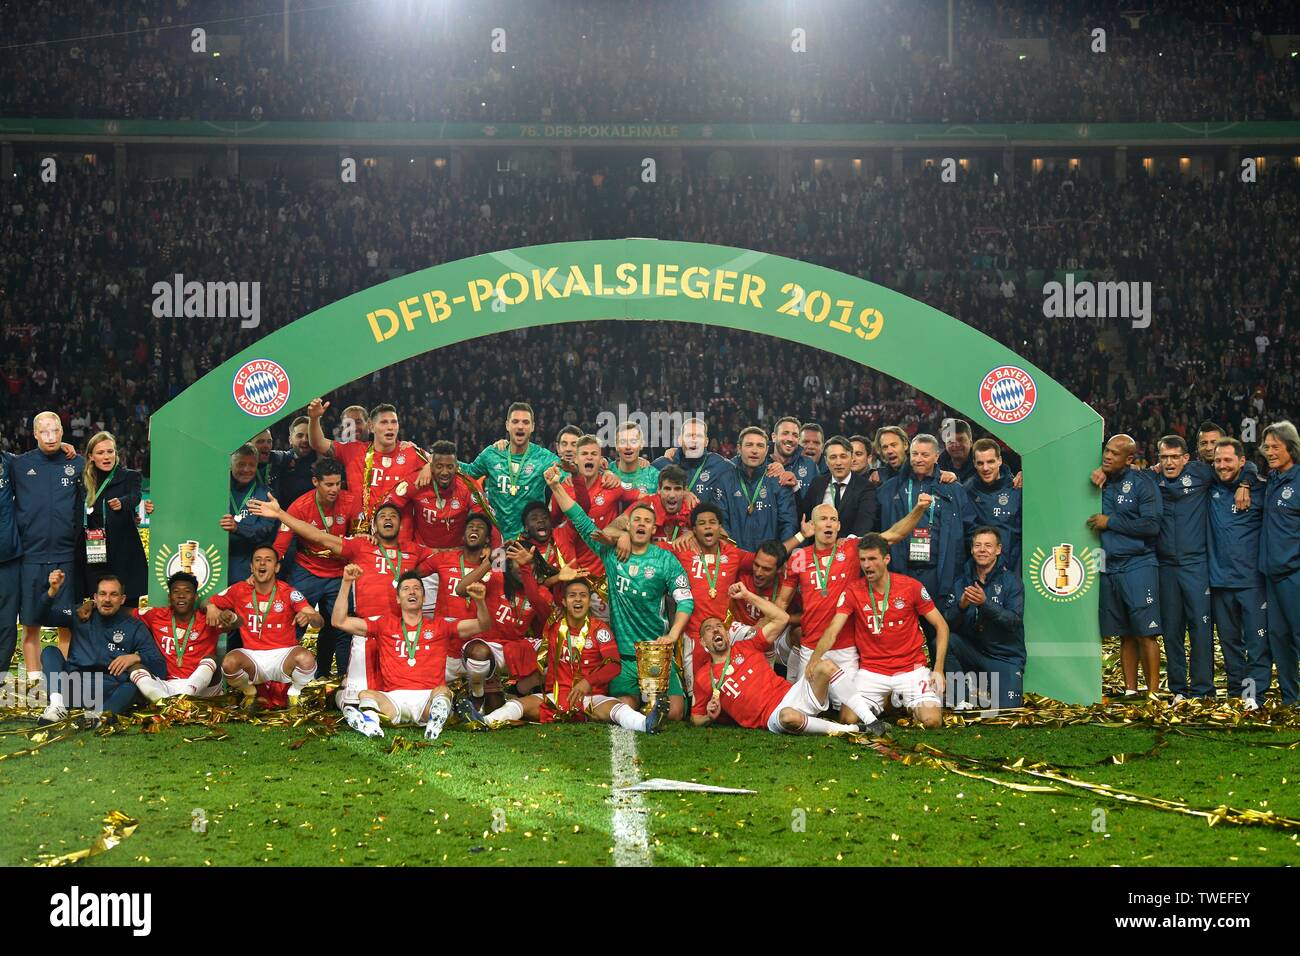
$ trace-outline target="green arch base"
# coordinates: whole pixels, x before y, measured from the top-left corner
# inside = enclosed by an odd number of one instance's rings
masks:
[[[151,418],[152,482],[157,509],[152,522],[151,602],[164,603],[165,572],[176,567],[182,542],[196,542],[206,573],[205,592],[222,586],[226,536],[213,517],[226,511],[229,451],[258,431],[302,408],[312,398],[409,357],[480,336],[542,325],[599,320],[667,320],[746,330],[802,343],[843,356],[912,384],[994,433],[1022,455],[1026,477],[1023,499],[1027,650],[1026,689],[1072,703],[1100,700],[1100,655],[1092,536],[1085,527],[1086,517],[1098,510],[1098,492],[1087,482],[1103,438],[1101,417],[1046,374],[990,338],[929,306],[878,285],[819,266],[743,249],[681,242],[626,239],[537,246],[488,254],[430,268],[374,286],[316,311],[273,333],[203,377]],[[236,375],[253,359],[278,364],[289,393],[283,406],[248,406],[270,414],[252,414],[235,401]],[[1007,414],[988,395],[993,371],[1006,367],[1017,369],[1032,401]]]

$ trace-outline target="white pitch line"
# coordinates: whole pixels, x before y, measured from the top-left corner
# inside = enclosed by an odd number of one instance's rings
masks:
[[[636,754],[636,732],[611,724],[610,731],[612,782],[612,808],[611,831],[615,841],[614,862],[616,866],[652,866],[653,862],[648,842],[645,818],[647,812],[639,792],[618,792],[620,788],[632,786],[642,781],[635,764]]]

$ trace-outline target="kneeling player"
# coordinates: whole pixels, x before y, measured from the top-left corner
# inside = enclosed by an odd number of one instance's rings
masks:
[[[874,532],[860,539],[857,546],[862,577],[852,582],[841,595],[835,615],[814,652],[814,659],[830,649],[850,617],[854,618],[859,667],[855,684],[860,696],[857,703],[846,703],[858,718],[874,718],[889,702],[906,707],[925,728],[942,727],[943,670],[950,628],[919,580],[889,571],[890,540]],[[922,616],[936,629],[934,667],[926,667],[926,646],[919,620]]]
[[[139,691],[152,703],[175,695],[207,698],[219,696],[222,692],[219,665],[215,657],[219,634],[237,625],[238,617],[231,611],[221,611],[218,626],[209,626],[204,614],[197,607],[198,580],[195,575],[181,571],[168,578],[169,607],[142,610],[136,615],[151,633],[167,665],[166,679],[155,678],[140,668],[131,675]]]
[[[346,614],[353,583],[363,575],[361,567],[350,563],[344,570],[341,588],[333,609],[331,623],[345,633],[375,641],[378,648],[378,674],[367,674],[367,689],[361,691],[358,705],[343,708],[348,724],[368,737],[383,737],[380,714],[394,724],[425,724],[425,739],[437,739],[451,711],[452,695],[445,682],[449,642],[454,638],[468,638],[489,630],[492,624],[486,601],[486,587],[480,583],[469,584],[466,592],[474,602],[477,617],[465,620],[427,619],[422,614],[425,595],[422,573],[409,569],[398,578],[399,614],[388,613],[365,619]]]
[[[310,651],[298,643],[297,627],[321,626],[323,619],[309,604],[302,593],[276,577],[280,566],[279,555],[271,545],[263,545],[254,550],[251,560],[252,579],[234,583],[209,600],[207,615],[209,625],[220,627],[223,611],[232,611],[241,618],[242,648],[228,652],[222,662],[222,670],[228,685],[244,694],[243,711],[251,714],[256,708],[256,686],[265,682],[285,682],[291,684],[287,693],[290,709],[297,709],[302,688],[316,675],[316,659]]]
[[[467,697],[457,702],[458,714],[471,726],[493,728],[511,720],[531,720],[543,723],[592,720],[616,724],[632,731],[656,733],[669,712],[669,696],[659,695],[649,716],[641,713],[633,707],[606,694],[608,682],[619,675],[623,663],[608,624],[591,614],[591,583],[585,578],[577,578],[563,583],[563,614],[553,615],[554,600],[549,589],[539,586],[528,562],[520,569],[527,597],[548,622],[544,629],[543,646],[546,657],[544,692],[509,701],[485,716],[479,714]]]
[[[764,727],[774,733],[831,735],[862,732],[882,735],[888,727],[875,719],[857,724],[841,724],[817,716],[830,707],[830,687],[849,707],[861,707],[863,713],[871,713],[865,701],[855,691],[851,680],[834,663],[815,654],[802,676],[793,686],[776,675],[765,653],[788,625],[788,614],[772,601],[763,599],[737,581],[728,591],[733,600],[750,603],[762,616],[757,626],[726,628],[720,619],[712,616],[701,623],[700,640],[711,661],[708,667],[696,671],[692,722],[697,726],[706,726],[725,714],[741,727],[756,729]]]

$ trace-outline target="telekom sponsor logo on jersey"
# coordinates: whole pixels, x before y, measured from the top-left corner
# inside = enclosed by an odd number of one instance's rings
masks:
[[[982,380],[979,391],[980,405],[989,417],[1002,424],[1018,423],[1028,417],[1036,405],[1037,393],[1035,379],[1022,369],[1014,366],[1001,366],[989,372]]]
[[[266,417],[277,413],[287,404],[290,393],[290,382],[286,371],[276,362],[269,360],[253,360],[244,364],[236,373],[233,380],[233,394],[235,402],[243,410],[254,417]]]

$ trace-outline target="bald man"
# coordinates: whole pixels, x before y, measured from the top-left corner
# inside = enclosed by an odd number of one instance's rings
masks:
[[[1126,698],[1138,695],[1137,673],[1139,658],[1146,676],[1148,693],[1154,695],[1159,689],[1159,640],[1162,630],[1159,596],[1158,564],[1155,546],[1159,534],[1163,507],[1160,490],[1152,473],[1132,467],[1138,449],[1132,437],[1123,434],[1112,437],[1104,446],[1100,474],[1093,472],[1093,479],[1102,489],[1102,512],[1087,519],[1088,528],[1099,535],[1105,558],[1101,576],[1099,617],[1102,636],[1120,636]]]

